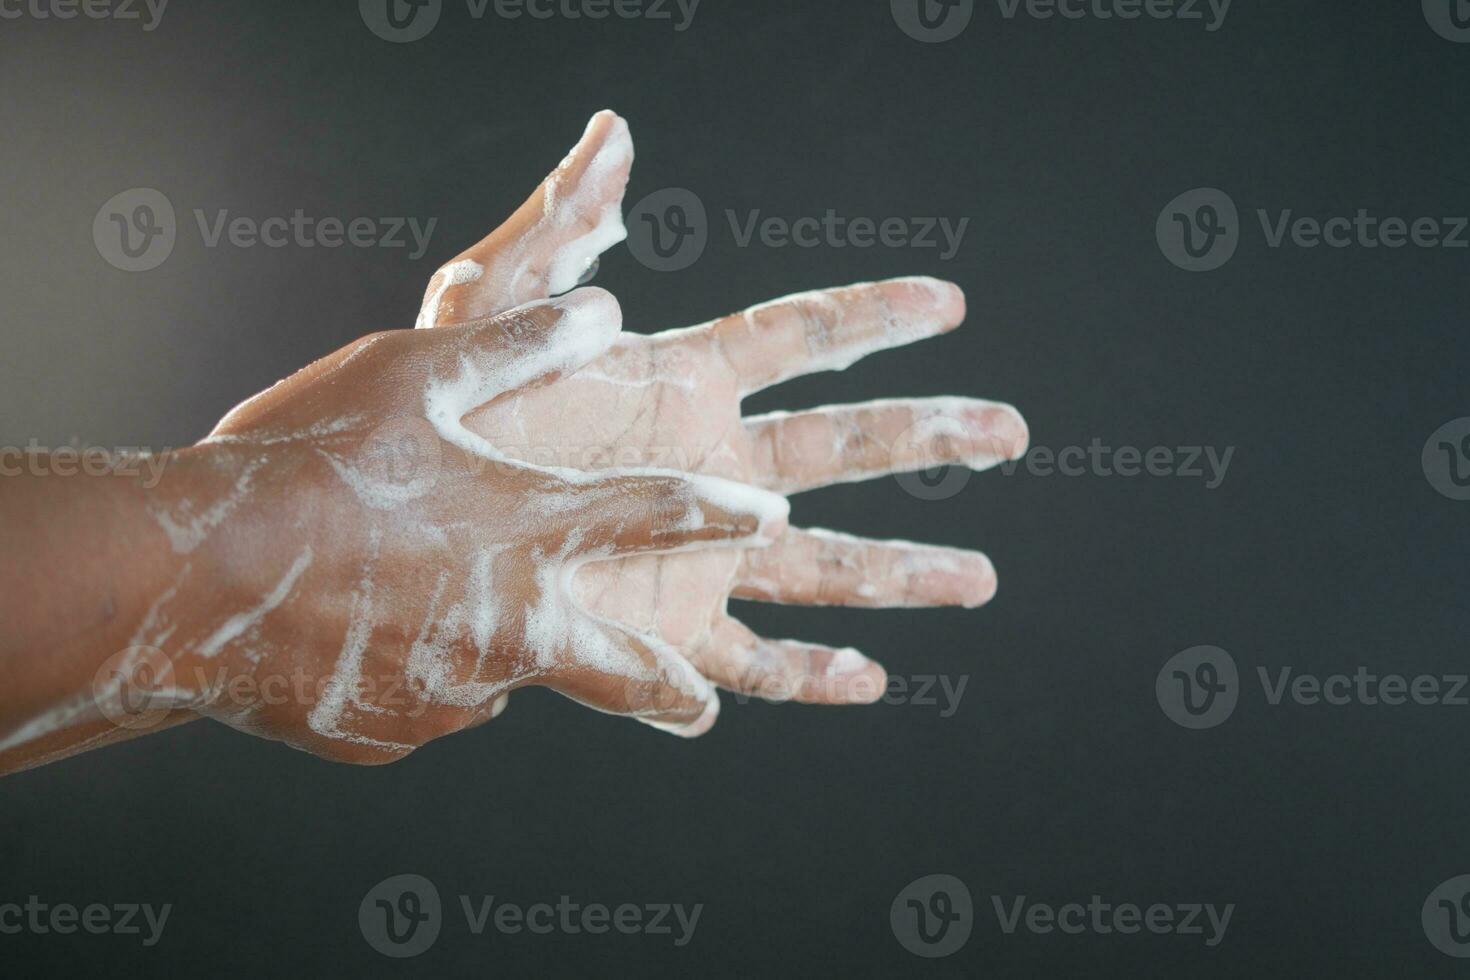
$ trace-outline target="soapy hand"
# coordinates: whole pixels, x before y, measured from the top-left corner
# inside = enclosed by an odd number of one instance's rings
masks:
[[[653,464],[726,477],[785,494],[944,464],[981,469],[1023,455],[1029,439],[1024,421],[1009,405],[964,398],[892,400],[741,418],[739,401],[747,395],[804,373],[842,369],[862,356],[947,332],[964,319],[964,298],[957,287],[935,279],[911,278],[792,296],[696,327],[648,336],[624,333],[606,354],[552,387],[516,393],[471,412],[465,424],[516,458],[590,470]],[[725,689],[780,700],[846,704],[876,700],[886,687],[884,668],[853,650],[758,636],[726,612],[728,597],[787,603],[874,607],[979,606],[996,591],[995,571],[982,553],[902,542],[865,540],[827,531],[790,529],[770,549],[629,557],[587,564],[577,575],[576,592],[595,612],[670,642],[706,677]],[[508,223],[439,271],[430,283],[417,325],[442,328],[572,287],[608,245],[622,238],[621,201],[634,156],[626,124],[615,114],[595,115],[580,143]]]
[[[586,561],[733,543],[766,544],[784,530],[788,508],[782,497],[710,477],[640,471],[603,475],[551,470],[509,459],[461,421],[469,410],[561,379],[607,351],[622,325],[618,305],[607,292],[591,288],[435,332],[402,330],[366,336],[233,409],[204,441],[184,453],[155,491],[139,499],[155,526],[138,541],[158,541],[148,565],[169,570],[124,648],[100,667],[90,688],[12,731],[0,731],[0,753],[101,715],[132,725],[144,714],[185,708],[329,758],[360,763],[390,762],[434,738],[494,717],[514,687],[543,684],[602,711],[626,715],[681,734],[697,735],[712,725],[719,702],[703,676],[663,643],[584,611],[568,590],[576,569]]]
[[[21,769],[205,715],[328,757],[356,762],[389,762],[434,737],[495,717],[513,687],[543,683],[587,704],[693,736],[709,729],[719,708],[711,683],[777,700],[846,703],[875,700],[886,683],[883,668],[854,651],[757,636],[726,613],[727,598],[868,607],[982,604],[995,592],[994,569],[980,553],[785,528],[785,501],[743,483],[783,493],[952,462],[982,468],[1025,451],[1026,426],[1009,406],[963,398],[887,401],[741,419],[743,396],[805,372],[842,368],[860,356],[948,331],[964,317],[959,289],[930,279],[895,280],[791,297],[684,331],[618,337],[619,308],[608,294],[591,288],[546,301],[586,278],[599,253],[623,237],[620,206],[633,155],[625,124],[601,112],[571,155],[504,226],[434,276],[415,330],[367,336],[235,409],[202,444],[169,457],[166,480],[150,491],[115,481],[8,481],[5,508],[26,558],[5,579],[11,630],[0,656],[9,694],[0,705],[0,772]],[[99,611],[72,622],[67,603]],[[53,543],[45,527],[70,529]]]

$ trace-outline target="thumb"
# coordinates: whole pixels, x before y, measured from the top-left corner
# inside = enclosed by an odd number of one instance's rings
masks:
[[[626,237],[621,215],[622,200],[633,161],[633,147],[626,122],[615,113],[605,109],[592,117],[580,141],[519,209],[496,230],[435,273],[430,282],[416,324],[420,328],[453,325],[493,314],[573,289],[601,253]]]
[[[585,288],[551,300],[532,303],[488,319],[414,335],[429,351],[429,381],[424,401],[430,420],[441,432],[462,429],[464,415],[502,395],[529,386],[548,383],[576,371],[605,352],[621,331],[621,312],[617,300],[603,289]]]

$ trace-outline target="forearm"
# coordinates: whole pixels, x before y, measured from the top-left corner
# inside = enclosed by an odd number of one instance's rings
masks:
[[[150,487],[144,479],[115,474],[23,475],[0,479],[0,524],[8,541],[6,560],[0,566],[0,619],[6,627],[0,638],[0,769],[22,768],[32,755],[67,754],[66,747],[115,741],[108,731],[120,727],[101,715],[93,697],[100,673],[105,679],[110,661],[125,659],[127,651],[144,643],[142,635],[152,604],[178,580],[188,558],[178,553],[158,516],[186,485],[207,485],[193,450],[165,459],[162,480]]]
[[[112,720],[104,717],[72,724],[0,752],[0,777],[42,766],[90,751],[158,732],[189,722],[200,720],[201,716],[189,709],[175,709],[153,721],[146,727],[132,728],[120,727]]]

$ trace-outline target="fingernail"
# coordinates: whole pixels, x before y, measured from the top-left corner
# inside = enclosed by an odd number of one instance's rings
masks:
[[[873,662],[855,649],[849,647],[835,650],[824,673],[829,677],[836,677],[852,675],[863,671]]]
[[[751,487],[751,510],[757,515],[758,525],[753,543],[760,546],[765,546],[775,543],[785,532],[789,525],[790,501],[782,495]]]
[[[976,608],[990,602],[996,594],[998,586],[998,578],[993,565],[986,556],[978,556],[975,560],[977,567],[973,580],[972,588],[966,597],[965,608]]]
[[[753,543],[762,546],[772,545],[782,537],[789,527],[788,516],[784,515],[766,517],[761,520]]]
[[[877,663],[853,648],[843,648],[835,651],[824,673],[829,681],[840,684],[839,690],[844,701],[855,704],[867,704],[878,700],[886,689],[887,672]]]
[[[1029,429],[1022,416],[1013,406],[1002,404],[992,409],[989,417],[991,440],[997,444],[997,455],[1006,460],[1017,460],[1025,455],[1029,447]]]
[[[712,728],[719,715],[720,703],[718,696],[712,694],[705,704],[702,713],[693,721],[680,724],[641,718],[637,719],[662,731],[684,738],[693,738],[703,735]]]

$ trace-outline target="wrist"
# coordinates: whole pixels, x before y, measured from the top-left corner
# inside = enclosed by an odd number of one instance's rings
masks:
[[[180,563],[166,603],[169,614],[152,624],[167,633],[158,643],[167,651],[180,694],[190,698],[189,706],[209,715],[252,700],[244,688],[260,682],[256,675],[263,649],[260,629],[266,618],[286,599],[311,561],[311,550],[305,543],[307,517],[318,495],[293,454],[272,454],[269,460],[259,446],[222,442],[204,442],[185,451],[170,475],[171,482],[153,505],[154,516]]]

